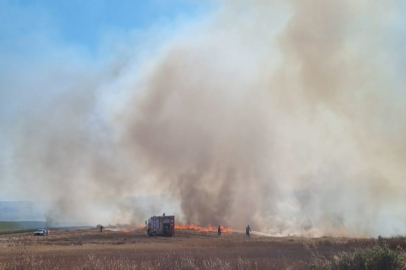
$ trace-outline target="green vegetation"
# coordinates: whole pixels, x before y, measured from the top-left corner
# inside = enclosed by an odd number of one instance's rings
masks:
[[[385,241],[381,241],[379,244],[371,248],[361,249],[357,249],[352,252],[343,252],[333,256],[331,259],[321,258],[315,258],[314,262],[313,262],[308,265],[308,269],[313,270],[401,270],[406,269],[406,253],[399,247],[391,250]]]
[[[57,230],[78,229],[88,229],[93,227],[87,226],[68,226],[63,223],[52,223],[52,226],[43,221],[0,221],[0,235],[4,234],[19,233],[30,232],[35,230],[41,228],[47,227],[52,229],[53,230]],[[66,226],[61,226],[61,225],[65,225]]]
[[[45,222],[41,221],[0,221],[0,233],[2,232],[20,230],[30,230],[44,227],[45,226]]]

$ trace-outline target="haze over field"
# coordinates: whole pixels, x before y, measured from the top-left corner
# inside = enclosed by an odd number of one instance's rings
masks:
[[[239,230],[249,224],[254,230],[274,234],[302,233],[363,236],[404,232],[406,223],[406,166],[406,97],[405,86],[406,5],[400,1],[281,1],[225,1],[215,2],[174,1],[176,13],[158,0],[148,8],[165,10],[157,20],[124,30],[100,27],[97,45],[66,40],[63,29],[53,25],[52,13],[46,3],[31,5],[7,1],[0,4],[1,21],[16,20],[6,14],[25,15],[18,26],[1,26],[0,55],[0,130],[0,200],[54,200],[49,216],[91,222],[141,222],[153,213],[127,201],[125,197],[164,195],[175,214],[185,221],[201,225],[222,224]],[[159,202],[154,211],[161,211],[166,203]],[[102,17],[109,13],[91,6]],[[44,16],[33,18],[38,12]]]

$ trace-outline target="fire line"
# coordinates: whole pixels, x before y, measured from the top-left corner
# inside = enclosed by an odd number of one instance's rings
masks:
[[[175,224],[175,229],[186,230],[193,230],[205,232],[217,232],[217,227],[209,225],[205,227],[197,226],[199,225],[184,223],[186,224]],[[232,228],[221,226],[221,231],[225,233],[230,232],[234,231],[233,230]]]

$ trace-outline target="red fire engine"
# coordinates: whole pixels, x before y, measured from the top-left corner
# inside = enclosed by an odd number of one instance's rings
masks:
[[[147,228],[147,232],[149,236],[172,236],[175,232],[175,217],[173,216],[165,216],[165,214],[162,215],[164,216],[155,216],[151,217],[148,221],[146,221]]]

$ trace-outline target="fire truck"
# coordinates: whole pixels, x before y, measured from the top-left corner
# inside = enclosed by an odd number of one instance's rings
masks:
[[[166,216],[164,212],[163,216],[155,216],[151,217],[148,221],[145,221],[147,228],[147,232],[149,236],[172,236],[175,232],[175,217],[173,216]]]

